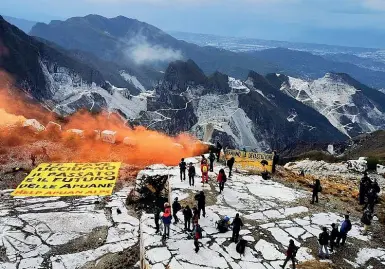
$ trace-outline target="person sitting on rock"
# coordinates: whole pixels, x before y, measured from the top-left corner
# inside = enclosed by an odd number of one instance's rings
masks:
[[[322,228],[323,232],[319,234],[319,238],[318,241],[320,246],[319,247],[319,257],[322,259],[327,258],[328,260],[329,256],[328,246],[329,242],[329,234],[326,227],[324,227]]]

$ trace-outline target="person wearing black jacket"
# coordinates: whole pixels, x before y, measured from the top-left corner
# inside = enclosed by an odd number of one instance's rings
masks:
[[[172,203],[173,214],[174,220],[174,224],[178,223],[179,222],[179,218],[177,216],[177,211],[178,213],[181,209],[181,206],[178,200],[178,197],[176,197],[173,204]]]
[[[377,195],[374,189],[372,188],[368,191],[367,196],[367,200],[365,204],[364,210],[369,210],[373,213],[374,213],[374,209],[376,200],[376,195]]]
[[[232,172],[233,166],[235,162],[235,158],[233,157],[232,157],[227,161],[227,165],[229,168],[229,179],[232,175]]]
[[[214,171],[213,168],[214,162],[216,158],[214,153],[212,150],[209,155],[210,166],[210,170],[208,171],[212,172]]]
[[[217,155],[217,162],[219,162],[220,158],[221,151],[223,147],[222,146],[219,142],[219,140],[216,145]]]
[[[156,233],[159,233],[160,225],[159,223],[160,219],[160,215],[161,211],[159,207],[158,206],[155,210],[154,217],[155,223]]]
[[[187,165],[185,161],[184,162],[184,158],[182,158],[180,163],[179,164],[180,172],[180,176],[181,182],[186,180],[186,173]]]
[[[359,193],[359,201],[361,205],[365,204],[365,199],[367,195],[371,184],[371,180],[368,176],[367,172],[365,172],[363,177],[360,182]]]
[[[329,245],[329,234],[326,227],[324,227],[322,228],[323,232],[319,235],[319,239],[318,239],[320,247],[319,250],[319,257],[322,258],[329,258],[328,243]]]
[[[319,179],[318,178],[313,186],[312,197],[311,205],[312,203],[313,205],[315,201],[317,203],[319,202],[318,199],[318,193],[321,192],[322,189],[321,184]]]
[[[339,235],[338,226],[334,223],[330,226],[332,226],[332,230],[330,236],[330,251],[333,252],[334,250],[334,248],[337,244],[336,240],[338,239]]]
[[[194,186],[194,179],[196,174],[195,167],[194,168],[193,163],[190,163],[189,166],[188,170],[189,184],[190,186]]]
[[[185,232],[186,231],[190,231],[191,229],[191,220],[193,216],[193,215],[192,211],[188,205],[183,209],[184,221]]]
[[[232,223],[233,228],[232,241],[236,243],[237,241],[238,243],[239,234],[240,230],[243,225],[243,223],[240,217],[239,218],[239,213],[237,213],[235,218],[234,219]]]
[[[203,213],[203,217],[207,216],[206,215],[205,208],[206,199],[205,195],[203,191],[201,191],[198,196],[198,210],[199,218],[200,220],[201,212]]]
[[[275,173],[276,169],[276,165],[278,164],[279,160],[279,156],[276,151],[273,151],[273,156],[272,169],[272,173]]]

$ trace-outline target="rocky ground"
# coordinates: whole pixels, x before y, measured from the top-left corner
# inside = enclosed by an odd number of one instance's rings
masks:
[[[259,176],[237,171],[227,182],[223,193],[219,194],[215,179],[221,165],[216,165],[214,173],[210,173],[210,183],[203,186],[199,179],[199,159],[192,158],[185,161],[196,163],[198,176],[194,187],[190,187],[187,181],[181,182],[179,178],[179,168],[160,165],[154,165],[140,171],[137,177],[137,184],[147,176],[165,175],[169,178],[168,182],[170,201],[178,197],[182,205],[195,205],[194,196],[200,189],[205,191],[207,198],[207,217],[199,220],[204,230],[201,250],[196,254],[193,250],[193,242],[183,228],[183,224],[172,225],[171,236],[163,245],[160,235],[155,234],[152,210],[146,207],[145,212],[135,211],[138,207],[126,204],[128,196],[135,184],[123,180],[119,182],[113,196],[104,198],[96,197],[11,198],[12,186],[22,180],[28,170],[2,174],[0,205],[0,269],[36,269],[41,268],[64,269],[88,269],[93,268],[104,269],[133,268],[139,266],[141,260],[143,268],[173,268],[200,269],[204,268],[261,269],[278,269],[284,258],[285,250],[290,239],[294,239],[297,245],[301,246],[297,258],[302,268],[328,268],[333,265],[337,268],[385,268],[385,249],[383,227],[376,218],[373,223],[371,232],[366,236],[361,235],[360,212],[355,200],[341,201],[341,197],[328,193],[322,194],[319,205],[309,205],[310,193],[308,187],[282,168],[272,180],[265,181]],[[329,226],[332,222],[340,223],[347,210],[352,216],[353,228],[349,235],[347,246],[332,254],[330,260],[314,265],[318,247],[316,239],[322,226]],[[241,232],[242,237],[249,242],[244,256],[240,256],[235,250],[235,244],[230,241],[231,232],[218,233],[214,223],[225,215],[233,217],[239,212],[245,224]],[[132,168],[123,166],[121,178],[132,176]],[[11,179],[12,185],[6,184]]]
[[[341,223],[344,214],[350,209],[348,205],[343,206],[327,195],[321,195],[320,205],[309,205],[310,193],[303,186],[277,179],[266,181],[259,176],[236,173],[226,184],[224,192],[220,195],[214,179],[221,166],[217,166],[214,173],[210,174],[210,184],[203,186],[200,182],[194,187],[190,187],[187,182],[180,182],[178,168],[158,167],[140,173],[149,175],[160,174],[169,174],[171,189],[171,198],[179,197],[182,205],[187,204],[194,206],[193,195],[203,189],[208,197],[207,216],[199,221],[204,230],[201,250],[196,254],[193,250],[193,242],[183,228],[183,224],[172,225],[171,237],[162,245],[161,235],[155,235],[153,214],[144,214],[141,219],[141,230],[146,262],[154,268],[259,268],[264,269],[279,268],[285,258],[284,254],[290,239],[294,239],[297,245],[301,246],[297,258],[300,263],[317,259],[318,247],[317,238],[323,226],[330,228],[331,223]],[[337,268],[385,268],[385,247],[381,231],[384,227],[379,224],[378,219],[373,222],[372,232],[365,236],[361,234],[362,229],[359,219],[359,214],[351,211],[353,227],[346,246],[331,254],[330,260],[322,261]],[[235,249],[235,244],[231,242],[231,232],[224,233],[218,233],[215,227],[215,222],[224,216],[234,217],[236,213],[240,213],[245,225],[241,231],[242,237],[248,241],[248,245],[245,256],[240,256]],[[177,214],[182,220],[182,213]],[[196,159],[189,160],[198,163]]]

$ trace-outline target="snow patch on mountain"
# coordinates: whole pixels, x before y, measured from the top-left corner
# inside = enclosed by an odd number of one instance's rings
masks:
[[[380,129],[383,123],[377,124],[379,119],[385,119],[385,114],[380,111],[360,90],[350,85],[336,75],[327,73],[324,77],[313,81],[307,81],[297,78],[289,77],[287,82],[282,83],[281,91],[301,102],[315,109],[329,120],[330,123],[343,133],[350,136],[353,129],[361,128],[361,132],[371,132]],[[359,104],[356,103],[358,98],[360,100]]]
[[[136,88],[143,92],[147,90],[145,88],[141,83],[135,76],[131,75],[125,71],[123,69],[120,73],[120,74],[124,80],[125,79],[128,82],[132,83]]]

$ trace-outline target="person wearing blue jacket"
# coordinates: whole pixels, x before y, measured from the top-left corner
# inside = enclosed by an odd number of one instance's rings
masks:
[[[339,236],[337,241],[337,245],[339,245],[342,238],[341,246],[345,246],[344,245],[346,241],[348,232],[352,229],[352,225],[350,219],[349,220],[349,215],[345,215],[345,219],[342,224],[340,230]]]

